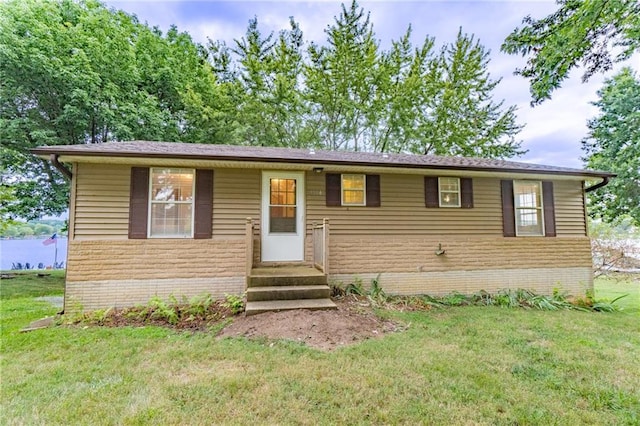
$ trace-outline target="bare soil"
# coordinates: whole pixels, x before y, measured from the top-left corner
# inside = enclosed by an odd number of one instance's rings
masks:
[[[58,324],[75,325],[90,325],[112,327],[130,326],[139,327],[154,325],[195,332],[208,332],[226,321],[230,322],[218,334],[218,338],[231,337],[259,338],[271,340],[283,339],[301,343],[320,350],[330,350],[367,339],[380,337],[387,333],[403,330],[403,325],[387,319],[383,319],[375,314],[369,301],[366,297],[350,295],[338,297],[333,299],[339,309],[325,311],[295,310],[265,313],[246,317],[244,313],[235,315],[223,301],[217,301],[207,306],[205,310],[195,313],[188,306],[176,305],[163,309],[151,306],[98,311],[62,319]],[[172,313],[170,318],[166,312]]]
[[[372,308],[366,299],[352,296],[346,296],[335,300],[338,310],[311,311],[307,310],[295,310],[276,312],[271,312],[255,315],[238,317],[219,333],[219,337],[236,337],[276,339],[284,339],[305,344],[310,347],[322,350],[331,350],[368,339],[380,337],[388,333],[402,330],[403,326],[390,320],[381,318],[375,315]]]

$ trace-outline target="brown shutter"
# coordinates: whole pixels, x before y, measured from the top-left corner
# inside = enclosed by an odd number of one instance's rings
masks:
[[[473,208],[473,186],[471,178],[460,178],[461,194],[461,208]]]
[[[556,237],[555,212],[554,201],[553,182],[549,181],[542,181],[542,189],[544,214],[545,236],[548,237]]]
[[[515,224],[514,199],[513,188],[513,180],[502,180],[501,183],[502,207],[503,225],[503,237],[516,237]]]
[[[212,220],[213,198],[213,170],[196,169],[195,191],[194,222],[194,239],[207,239],[212,237]]]
[[[326,206],[341,206],[341,174],[336,174],[326,173]]]
[[[129,217],[129,239],[147,239],[147,229],[149,194],[149,168],[143,167],[132,167],[131,171]]]
[[[438,177],[433,177],[427,176],[424,178],[425,194],[425,207],[430,208],[439,207],[438,186]]]
[[[366,206],[371,207],[381,207],[380,192],[380,175],[366,175]]]

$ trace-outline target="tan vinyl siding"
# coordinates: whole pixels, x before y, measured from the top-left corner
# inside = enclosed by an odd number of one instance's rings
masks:
[[[384,174],[380,176],[381,199],[382,207],[325,207],[325,178],[323,174],[307,173],[307,213],[308,225],[326,218],[330,218],[332,235],[404,235],[408,236],[435,235],[502,236],[502,219],[500,179],[488,178],[473,178],[474,207],[470,209],[456,208],[426,208],[424,197],[424,180],[422,176]],[[584,210],[581,185],[580,181],[555,181],[554,187],[557,236],[585,236]]]
[[[128,239],[128,231],[130,179],[130,166],[110,165],[79,164],[76,176],[77,186],[75,201],[75,223],[74,234],[76,240],[99,240]],[[213,237],[218,238],[244,235],[245,217],[260,218],[260,170],[216,169],[214,176]]]
[[[260,216],[261,194],[261,174],[260,170],[238,169],[215,169],[214,174],[213,237],[245,236],[246,217],[250,217],[257,221]]]
[[[79,240],[108,239],[128,239],[128,224],[130,177],[130,167],[118,165],[78,164],[76,170],[76,182],[74,239]]]
[[[307,222],[320,221],[324,218],[330,218],[332,235],[428,235],[441,234],[502,236],[502,228],[499,179],[477,178],[473,180],[474,194],[474,209],[452,208],[425,208],[423,176],[401,175],[380,175],[381,207],[325,207],[325,179],[323,175],[308,173],[307,178],[308,193],[307,204]]]
[[[409,236],[434,235],[502,236],[500,188],[500,179],[473,178],[474,207],[470,209],[452,208],[426,208],[424,204],[424,183],[423,176],[383,174],[380,178],[382,207],[325,207],[325,175],[310,172],[306,174],[307,196],[307,227],[309,234],[311,223],[326,217],[331,220],[331,234],[336,235],[405,235]],[[76,168],[76,186],[74,204],[75,225],[73,230],[74,240],[98,240],[127,239],[129,207],[130,167],[117,165],[78,164]],[[244,235],[245,217],[252,217],[259,228],[261,190],[259,170],[231,169],[215,169],[214,175],[213,238],[222,238]],[[557,237],[584,236],[586,231],[581,181],[555,181],[554,186]]]
[[[569,236],[586,236],[585,209],[581,181],[555,181],[554,186],[555,212],[556,220],[556,229],[558,237]]]

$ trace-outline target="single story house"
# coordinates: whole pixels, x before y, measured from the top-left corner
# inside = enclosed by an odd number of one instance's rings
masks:
[[[71,179],[65,309],[75,306],[88,309],[144,303],[151,297],[244,294],[257,267],[312,265],[329,281],[348,283],[359,277],[366,284],[377,276],[383,289],[390,294],[430,294],[494,292],[504,288],[524,288],[547,295],[557,288],[577,296],[592,288],[592,264],[584,193],[604,185],[614,175],[610,173],[490,159],[222,145],[134,141],[97,144],[38,147],[31,152],[50,161]]]

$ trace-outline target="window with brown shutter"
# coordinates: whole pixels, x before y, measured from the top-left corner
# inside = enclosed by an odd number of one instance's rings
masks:
[[[503,222],[503,237],[516,237],[515,222],[514,201],[513,182],[512,180],[502,180],[501,183],[502,210]]]
[[[194,223],[194,239],[206,239],[211,238],[212,234],[213,193],[213,170],[196,169],[195,196]]]
[[[425,188],[425,206],[428,208],[435,208],[439,207],[438,181],[438,177],[425,176],[424,180]]]
[[[446,207],[449,208],[473,208],[473,187],[471,178],[440,177],[424,176],[425,207],[430,208]]]
[[[381,207],[380,192],[380,175],[366,175],[366,207]]]
[[[160,168],[132,167],[131,174],[130,206],[129,215],[129,239],[145,239],[150,237],[173,238],[192,237],[198,239],[211,238],[212,232],[213,190],[213,170],[195,169]]]
[[[553,182],[549,181],[521,180],[501,180],[503,223],[503,233],[504,237],[525,236],[535,236],[556,237],[556,232],[554,199]]]
[[[341,175],[337,174],[327,173],[325,177],[326,189],[326,206],[329,207],[341,206]]]
[[[542,181],[543,201],[544,213],[545,235],[547,237],[555,237],[556,235],[555,212],[554,199],[553,182],[549,181]]]
[[[461,196],[461,208],[473,208],[474,204],[473,193],[473,184],[471,178],[460,178]]]
[[[149,195],[149,168],[143,167],[132,167],[130,181],[130,196],[129,219],[129,227],[128,234],[130,239],[147,239],[147,227]]]
[[[381,206],[380,193],[380,175],[350,174],[339,174],[327,173],[325,176],[325,195],[326,206],[330,207],[347,206],[358,206],[377,207]]]

